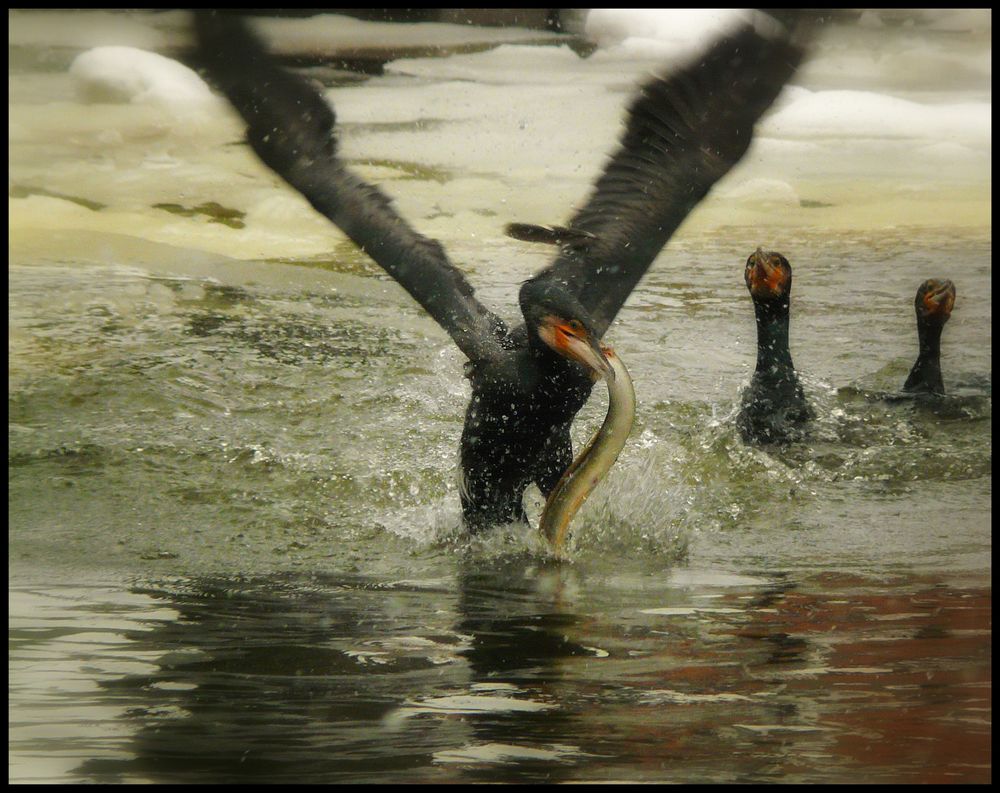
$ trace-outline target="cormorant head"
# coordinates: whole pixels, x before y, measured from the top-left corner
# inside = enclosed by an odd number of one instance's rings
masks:
[[[530,337],[538,340],[560,355],[581,364],[596,376],[613,380],[615,375],[602,350],[599,337],[593,330],[593,324],[586,309],[561,283],[550,278],[536,277],[523,283],[518,297]]]
[[[747,287],[755,301],[771,301],[785,299],[789,296],[792,282],[792,269],[787,259],[779,253],[766,251],[759,247],[749,258],[746,263],[744,276]]]
[[[935,325],[942,326],[950,317],[955,302],[956,290],[952,282],[946,279],[928,279],[921,284],[917,291],[915,299],[915,306],[918,324]]]

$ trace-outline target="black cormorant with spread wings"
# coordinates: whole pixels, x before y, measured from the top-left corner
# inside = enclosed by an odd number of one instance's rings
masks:
[[[644,83],[628,110],[624,137],[585,202],[562,229],[518,224],[507,230],[513,236],[558,244],[559,251],[551,265],[520,286],[519,301],[525,323],[511,328],[478,300],[463,273],[450,262],[441,245],[413,230],[379,189],[364,182],[337,157],[334,109],[308,81],[279,67],[243,21],[233,15],[203,12],[196,15],[197,59],[210,80],[219,87],[246,121],[248,141],[262,161],[295,188],[386,271],[433,317],[465,354],[472,392],[461,440],[462,507],[470,531],[527,518],[522,501],[525,489],[534,482],[547,497],[576,506],[581,498],[562,478],[566,469],[587,470],[572,460],[570,425],[601,375],[612,385],[622,368],[599,342],[627,298],[667,241],[711,187],[741,159],[750,144],[754,124],[773,102],[803,56],[801,47],[792,41],[788,28],[768,18],[760,31],[748,22],[723,37],[685,66]],[[583,452],[591,457],[607,454],[596,441]],[[616,410],[614,391],[608,422]],[[579,485],[588,493],[592,482]]]

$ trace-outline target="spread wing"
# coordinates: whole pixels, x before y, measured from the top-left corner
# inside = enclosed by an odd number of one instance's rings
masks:
[[[303,195],[315,209],[327,217],[399,283],[433,317],[472,361],[490,357],[499,350],[499,338],[506,332],[502,321],[478,301],[468,280],[449,261],[440,243],[416,233],[397,213],[386,195],[351,172],[337,156],[333,108],[308,81],[281,68],[269,55],[256,35],[238,17],[222,13],[196,13],[197,57],[210,80],[220,88],[248,124],[247,139],[261,160]]]
[[[683,69],[645,83],[629,108],[624,136],[618,149],[598,179],[586,204],[573,216],[568,229],[536,227],[533,235],[523,223],[507,230],[514,237],[561,244],[561,253],[545,271],[573,291],[591,314],[597,333],[603,334],[661,249],[709,189],[740,160],[750,145],[754,124],[773,102],[802,59],[802,49],[791,42],[787,30],[774,21],[775,37],[760,34],[749,24],[717,41],[709,50]]]

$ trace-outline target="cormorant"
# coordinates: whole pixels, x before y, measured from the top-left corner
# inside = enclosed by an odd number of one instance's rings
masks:
[[[748,259],[745,266],[744,278],[753,302],[757,332],[757,363],[751,382],[743,392],[737,424],[745,442],[753,444],[790,442],[803,436],[803,425],[813,416],[794,367],[789,347],[790,296],[792,281],[792,267],[782,254],[758,249]]]
[[[918,356],[903,386],[903,391],[915,394],[930,394],[941,395],[945,394],[940,363],[940,344],[943,327],[950,317],[956,297],[956,290],[952,282],[946,279],[929,279],[920,284],[915,297],[915,306],[919,347]]]
[[[741,159],[750,143],[755,122],[770,107],[804,54],[785,26],[765,18],[766,34],[748,23],[722,38],[687,66],[646,82],[629,108],[624,138],[586,200],[560,236],[545,239],[561,246],[553,264],[522,285],[518,296],[525,323],[511,328],[478,300],[463,273],[450,262],[440,244],[419,234],[399,216],[384,193],[354,175],[337,156],[333,108],[309,82],[278,67],[246,25],[235,16],[202,12],[196,15],[197,57],[211,81],[221,89],[248,124],[248,141],[263,162],[303,195],[397,281],[442,326],[466,356],[472,392],[461,440],[462,504],[465,523],[471,531],[526,518],[522,500],[526,487],[534,482],[546,496],[567,492],[559,481],[572,461],[570,423],[589,397],[597,373],[613,380],[599,342],[628,296],[672,234],[715,183]],[[555,537],[564,518],[560,513],[548,521]],[[568,500],[578,503],[578,488]]]

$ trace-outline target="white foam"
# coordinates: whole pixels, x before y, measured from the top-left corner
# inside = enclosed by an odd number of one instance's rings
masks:
[[[685,51],[695,52],[704,47],[712,38],[735,27],[738,23],[747,19],[745,12],[735,9],[646,9],[592,9],[588,15],[585,27],[586,36],[603,48],[617,47],[627,50],[631,47],[641,49],[649,47],[651,42],[660,42]]]
[[[889,95],[864,91],[839,90],[813,92],[800,89],[789,94],[790,100],[763,122],[762,134],[780,138],[840,138],[845,139],[878,138],[917,139],[935,142],[944,141],[989,148],[991,141],[991,105],[987,103],[923,104]]]
[[[81,53],[73,62],[69,70],[74,82],[79,99],[86,104],[107,103],[151,104],[180,109],[198,109],[215,105],[217,101],[206,83],[192,70],[179,62],[153,52],[127,46],[102,46]]]
[[[523,37],[484,52],[401,60],[388,65],[389,76],[328,91],[337,112],[343,156],[361,175],[382,186],[417,230],[456,246],[464,267],[509,256],[511,245],[500,232],[507,221],[563,223],[583,200],[620,138],[625,108],[643,76],[669,68],[655,33],[704,41],[718,30],[688,27],[625,26],[618,41],[584,59],[565,46],[525,46]],[[343,236],[260,164],[246,147],[231,145],[243,137],[244,124],[222,100],[196,123],[182,110],[210,96],[200,79],[175,61],[135,48],[111,48],[105,75],[96,49],[82,55],[71,74],[11,77],[9,180],[106,204],[98,213],[50,196],[10,200],[9,220],[33,229],[71,228],[106,233],[127,231],[152,241],[220,252],[241,258],[327,255]],[[807,63],[803,85],[786,87],[772,113],[760,121],[749,153],[692,216],[689,228],[774,222],[776,205],[783,221],[833,225],[943,222],[963,224],[989,222],[981,199],[988,196],[991,123],[991,97],[979,87],[990,75],[989,43],[954,47],[951,34],[921,34],[888,27],[883,31],[848,29],[817,41],[818,72]],[[486,40],[495,31],[382,25],[329,16],[316,21],[313,36],[338,42],[402,42],[423,46],[467,36]],[[85,40],[103,17],[80,14],[16,14],[12,15],[11,41],[40,38],[42,17],[56,25],[55,40],[68,42],[74,24]],[[654,497],[637,496],[624,514],[616,498],[621,535],[651,522],[672,535],[685,510],[664,510]],[[152,207],[159,202],[193,207],[210,199],[246,213],[246,227],[236,230],[200,214],[182,216]],[[162,14],[122,16],[122,44],[141,40],[129,30],[148,29],[148,41],[176,34],[182,14],[169,26]],[[120,102],[94,107],[73,98],[72,85],[92,79]],[[522,278],[547,261],[547,250],[517,245],[513,277]],[[644,32],[654,47],[618,46]],[[312,20],[296,20],[286,30],[305,36]],[[912,84],[901,82],[917,63],[925,64]],[[278,38],[285,21],[260,23]],[[597,515],[603,502],[598,492],[588,508]],[[810,206],[795,207],[796,195]],[[601,11],[590,22],[600,27]]]
[[[800,198],[795,189],[787,181],[763,177],[757,177],[740,182],[719,192],[727,199],[741,201],[749,201],[755,205],[788,206],[797,208],[800,204]]]

